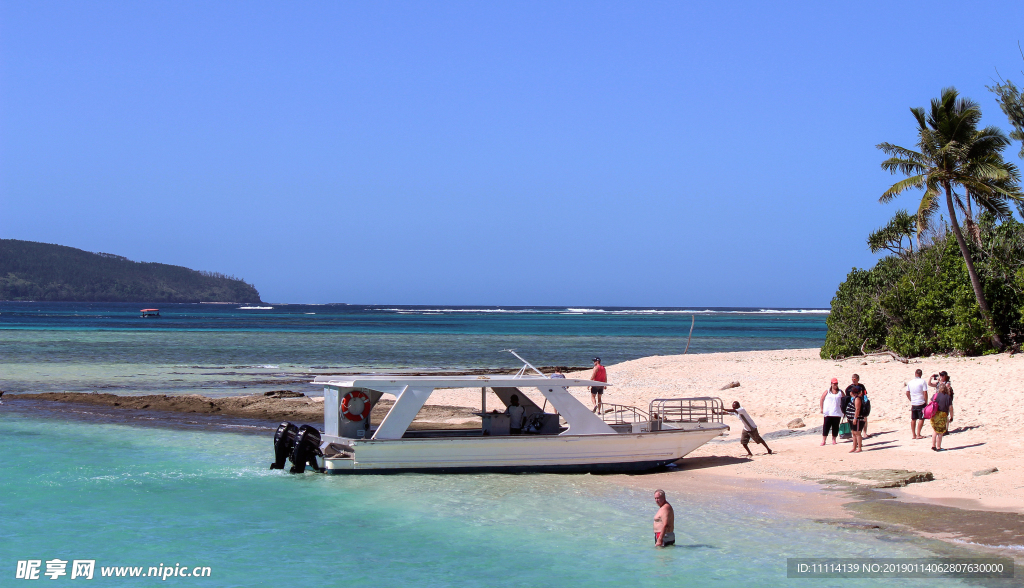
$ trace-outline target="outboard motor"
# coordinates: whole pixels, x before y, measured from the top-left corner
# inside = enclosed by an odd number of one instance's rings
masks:
[[[321,471],[315,458],[322,455],[320,448],[321,440],[321,436],[319,430],[309,425],[304,425],[299,428],[295,437],[294,446],[290,458],[293,465],[289,472],[294,473],[304,473],[307,462],[314,471]]]
[[[296,438],[300,428],[289,422],[283,422],[278,428],[275,434],[274,439],[275,461],[271,464],[270,469],[283,469],[286,461],[291,455],[295,446]]]

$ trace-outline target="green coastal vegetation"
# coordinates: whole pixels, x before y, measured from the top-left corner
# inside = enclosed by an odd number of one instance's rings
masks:
[[[261,298],[254,286],[238,278],[171,265],[158,263],[136,262],[120,256],[104,253],[93,253],[65,246],[10,239],[0,239],[0,300],[19,301],[80,301],[103,302],[226,302],[259,303]]]
[[[959,95],[954,88],[944,89],[928,108],[910,108],[917,126],[917,143],[912,149],[885,142],[877,146],[888,158],[881,163],[882,169],[903,177],[878,197],[885,204],[907,191],[915,192],[920,198],[916,212],[899,209],[888,224],[869,235],[866,243],[873,253],[887,252],[872,269],[852,269],[832,300],[821,358],[841,358],[876,352],[891,352],[908,358],[939,353],[974,355],[1000,352],[1008,348],[1018,350],[1024,339],[1024,226],[1012,212],[1024,219],[1024,202],[1018,166],[1004,159],[1004,152],[1014,140],[1024,141],[1024,102],[1020,90],[1009,80],[990,88],[1014,130],[1008,134],[994,126],[979,128],[982,113],[978,104]],[[1024,159],[1024,145],[1018,155]]]

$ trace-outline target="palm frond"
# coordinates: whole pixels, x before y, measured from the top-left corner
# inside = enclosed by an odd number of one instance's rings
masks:
[[[978,203],[989,212],[999,219],[1006,219],[1012,217],[1012,212],[1010,207],[1006,200],[999,199],[997,200],[991,200],[979,201]]]
[[[919,107],[912,107],[910,109],[913,115],[917,121],[920,129],[927,130],[928,127],[927,120],[924,109]]]
[[[883,170],[889,171],[891,173],[902,173],[905,175],[915,175],[920,174],[926,171],[925,167],[921,162],[913,160],[896,157],[892,157],[882,162],[881,166]]]
[[[917,233],[918,237],[929,228],[931,220],[938,211],[939,207],[938,197],[939,193],[938,190],[929,187],[924,194],[921,201],[916,215]]]
[[[876,145],[876,148],[880,149],[887,155],[893,156],[912,161],[917,161],[919,162],[923,160],[922,154],[916,151],[892,144],[886,142]]]
[[[890,201],[900,194],[907,190],[915,188],[920,188],[924,186],[925,175],[916,175],[897,182],[894,184],[879,197],[879,202],[886,203]]]

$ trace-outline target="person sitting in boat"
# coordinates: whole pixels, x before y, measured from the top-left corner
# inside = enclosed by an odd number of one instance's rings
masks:
[[[517,435],[521,434],[522,429],[525,417],[525,408],[519,404],[519,396],[513,393],[510,398],[510,403],[505,412],[510,416],[510,433],[513,435]]]

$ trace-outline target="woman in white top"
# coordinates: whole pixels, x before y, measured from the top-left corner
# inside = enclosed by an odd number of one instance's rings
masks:
[[[843,413],[841,407],[842,392],[839,387],[837,378],[832,378],[830,388],[821,396],[820,403],[821,411],[824,416],[822,446],[826,445],[826,440],[830,429],[832,433],[832,444],[835,446]]]

